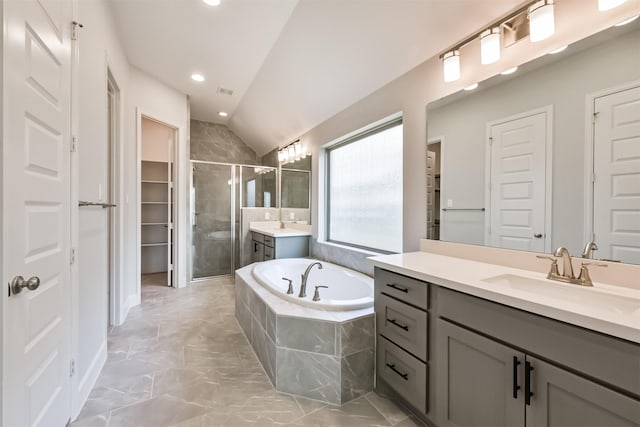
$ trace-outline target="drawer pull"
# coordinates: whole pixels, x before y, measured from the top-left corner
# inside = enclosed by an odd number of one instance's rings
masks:
[[[388,282],[386,285],[386,286],[397,290],[406,293],[408,293],[408,288],[400,286],[394,283],[389,284]]]
[[[530,362],[526,361],[525,362],[525,402],[526,406],[531,404],[531,398],[534,394],[531,390],[531,373],[534,369]]]
[[[387,319],[389,318],[385,319],[390,323],[397,327],[406,331],[410,330],[409,329],[409,327],[398,322],[394,319]]]
[[[407,373],[403,373],[396,368],[395,365],[396,364],[392,364],[386,363],[386,366],[396,373],[398,375],[404,379],[404,380],[408,380],[408,375]]]
[[[517,399],[518,390],[521,388],[518,384],[518,367],[521,363],[516,356],[513,356],[513,387],[512,391],[514,400],[515,399]]]

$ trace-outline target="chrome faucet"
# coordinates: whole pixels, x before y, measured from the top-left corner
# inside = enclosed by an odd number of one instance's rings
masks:
[[[306,289],[308,277],[311,269],[317,264],[319,269],[323,269],[322,263],[318,262],[313,262],[308,266],[303,274],[302,274],[300,291],[298,297],[302,298],[306,297]]]
[[[598,250],[598,248],[597,244],[593,241],[589,241],[585,246],[583,251],[582,254],[582,258],[591,258],[591,255],[592,251]]]
[[[561,246],[556,249],[554,253],[554,256],[562,258],[563,266],[562,273],[562,277],[569,279],[573,279],[575,278],[572,265],[571,258],[569,252],[566,248]]]

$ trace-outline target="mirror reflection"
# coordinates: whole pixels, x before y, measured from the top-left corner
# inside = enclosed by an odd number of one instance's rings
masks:
[[[462,91],[430,104],[427,109],[428,137],[428,238],[547,253],[559,246],[566,246],[573,255],[580,255],[587,242],[593,240],[598,249],[588,254],[595,258],[640,264],[640,23],[636,22],[623,27],[614,27],[576,43],[559,53],[543,57],[522,66],[514,74],[496,76],[482,83],[473,91]]]
[[[281,208],[291,208],[310,209],[311,185],[311,157],[308,156],[292,163],[283,164],[281,168]]]

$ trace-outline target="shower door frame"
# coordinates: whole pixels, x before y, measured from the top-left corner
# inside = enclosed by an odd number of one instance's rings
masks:
[[[236,248],[243,248],[242,236],[236,235],[236,211],[239,206],[239,220],[241,228],[241,212],[243,201],[243,180],[242,167],[267,169],[275,171],[276,187],[276,193],[278,192],[279,178],[279,168],[270,166],[254,165],[198,160],[190,160],[189,191],[189,217],[187,254],[189,260],[188,265],[188,269],[189,278],[191,283],[207,281],[213,279],[224,277],[233,277],[239,260],[236,259]],[[230,227],[231,237],[231,274],[227,275],[208,276],[196,278],[193,277],[193,260],[192,256],[194,215],[195,206],[194,189],[194,166],[198,164],[220,166],[226,166],[230,167],[231,175],[231,199],[230,203],[231,221]],[[276,208],[280,208],[279,194],[276,194],[275,200]],[[240,184],[237,191],[235,185]]]

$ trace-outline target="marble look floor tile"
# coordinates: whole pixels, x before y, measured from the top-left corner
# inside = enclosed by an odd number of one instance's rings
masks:
[[[163,426],[169,426],[202,415],[207,411],[205,407],[183,401],[183,400],[164,395],[113,411],[109,420],[108,427],[115,427]]]
[[[235,288],[233,280],[228,278],[195,284],[181,290],[164,286],[165,274],[143,277],[142,306],[132,308],[124,325],[112,328],[108,337],[108,360],[78,419],[70,425],[74,427],[112,427],[125,426],[148,427],[238,427],[307,426],[356,427],[387,426],[398,421],[404,427],[412,427],[411,420],[384,398],[378,399],[370,394],[341,407],[276,392],[239,326],[235,312]]]
[[[394,426],[408,418],[408,415],[392,401],[385,397],[375,392],[370,392],[364,397]]]

